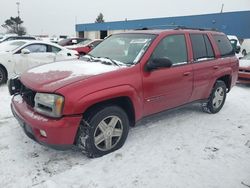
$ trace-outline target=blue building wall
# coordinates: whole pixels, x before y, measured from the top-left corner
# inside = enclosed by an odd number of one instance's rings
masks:
[[[76,32],[89,31],[114,30],[129,30],[146,28],[159,29],[169,29],[177,27],[175,25],[190,27],[209,28],[213,28],[223,32],[227,34],[235,35],[241,38],[250,38],[250,11],[241,11],[237,12],[231,12],[210,14],[187,16],[174,17],[158,18],[147,19],[137,20],[119,21],[113,22],[95,23],[83,24],[76,24]]]

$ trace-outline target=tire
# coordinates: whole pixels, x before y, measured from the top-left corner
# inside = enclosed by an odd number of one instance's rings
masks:
[[[208,100],[208,102],[202,104],[202,110],[205,112],[214,114],[220,111],[222,108],[225,102],[227,90],[226,86],[224,82],[219,80],[220,81],[216,81],[216,83],[213,88]]]
[[[243,50],[242,51],[242,55],[245,56],[247,55],[247,53],[245,49]]]
[[[3,67],[0,66],[0,85],[1,85],[7,82],[7,76],[6,72]]]
[[[80,55],[79,56],[81,57],[86,55],[87,54],[82,52],[78,54]]]
[[[78,131],[76,143],[77,145],[83,153],[87,154],[87,156],[91,158],[95,157],[99,157],[107,154],[117,150],[122,147],[127,137],[129,130],[129,120],[127,115],[123,109],[117,106],[107,106],[96,109],[98,108],[92,110],[86,114],[85,113],[86,117],[82,119],[79,130]]]

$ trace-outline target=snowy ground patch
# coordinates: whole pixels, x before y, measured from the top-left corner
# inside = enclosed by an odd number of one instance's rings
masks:
[[[138,123],[136,127],[131,129],[127,140],[123,148],[113,153],[97,159],[89,159],[79,152],[73,151],[58,151],[42,146],[27,138],[12,115],[10,109],[10,97],[5,86],[0,86],[0,168],[0,187],[59,187],[106,188],[141,187],[202,188],[246,188],[250,186],[250,86],[238,85],[228,94],[225,105],[219,113],[214,115],[203,113],[197,104],[158,114],[150,118],[145,119]]]

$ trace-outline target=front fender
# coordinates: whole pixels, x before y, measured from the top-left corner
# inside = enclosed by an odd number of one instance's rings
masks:
[[[129,85],[122,85],[120,86],[119,86],[103,89],[84,96],[79,100],[75,102],[73,108],[69,106],[68,107],[72,109],[72,114],[82,114],[90,107],[101,102],[107,101],[108,100],[117,98],[122,97],[128,97],[131,101],[133,105],[135,113],[135,120],[141,119],[142,115],[143,106],[142,97],[142,93],[139,93],[136,89]],[[67,108],[67,106],[64,107]]]

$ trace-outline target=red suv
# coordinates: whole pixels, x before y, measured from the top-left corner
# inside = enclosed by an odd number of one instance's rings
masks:
[[[107,38],[88,54],[79,60],[59,62],[37,67],[29,70],[18,78],[9,80],[9,91],[13,96],[11,106],[14,115],[21,125],[27,135],[39,143],[62,149],[76,146],[86,153],[90,158],[104,155],[122,147],[127,137],[130,126],[134,126],[136,122],[146,116],[193,102],[200,102],[204,111],[211,113],[216,113],[220,111],[226,99],[226,95],[236,83],[239,64],[232,47],[225,34],[214,31],[186,29],[176,29],[174,30],[150,30],[136,31],[127,33],[115,34]]]

